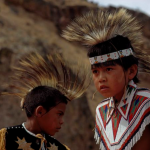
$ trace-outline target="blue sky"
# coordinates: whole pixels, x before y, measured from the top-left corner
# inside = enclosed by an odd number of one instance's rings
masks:
[[[87,1],[92,1],[97,3],[101,6],[107,7],[107,6],[111,5],[117,7],[122,6],[130,9],[137,10],[138,10],[145,13],[150,16],[150,0],[89,0]]]

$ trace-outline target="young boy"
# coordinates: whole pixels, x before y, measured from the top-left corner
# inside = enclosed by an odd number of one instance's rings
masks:
[[[138,62],[140,67],[146,72],[150,72],[150,63],[148,57],[149,57],[143,49],[140,49],[142,36],[141,31],[141,27],[137,21],[124,9],[121,9],[115,12],[109,13],[104,11],[90,12],[78,18],[72,23],[66,29],[63,34],[63,37],[71,41],[77,41],[81,42],[89,47],[88,56],[90,60],[93,76],[93,80],[97,90],[99,92],[106,98],[97,106],[96,110],[96,114],[95,137],[97,143],[100,143],[100,150],[121,150],[123,149],[128,150],[132,149],[133,150],[150,150],[150,103],[150,91],[147,89],[137,87],[136,83],[140,82],[137,77],[138,67]]]
[[[21,99],[21,107],[25,110],[27,117],[27,121],[20,125],[15,126],[1,129],[0,132],[0,150],[15,150],[19,149],[26,150],[65,150],[69,149],[54,138],[52,136],[61,129],[61,125],[63,124],[63,118],[66,108],[67,103],[73,99],[80,97],[86,89],[87,82],[85,83],[86,78],[85,74],[83,80],[79,82],[79,72],[76,73],[78,74],[74,77],[71,76],[71,70],[65,65],[60,57],[53,57],[49,55],[47,60],[43,58],[38,54],[34,53],[36,54],[31,54],[26,56],[20,63],[20,67],[16,68],[15,81],[18,85],[14,84],[14,88],[20,92],[16,93],[2,93],[5,94],[9,94],[19,96]]]

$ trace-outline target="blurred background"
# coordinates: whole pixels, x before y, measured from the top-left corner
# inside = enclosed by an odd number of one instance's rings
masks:
[[[150,49],[150,13],[145,11],[149,9],[140,7],[141,5],[134,7],[138,1],[133,0],[134,3],[130,3],[127,5],[122,3],[118,3],[122,0],[113,0],[113,3],[109,3],[105,4],[102,0],[92,2],[91,0],[88,1],[84,0],[36,0],[0,0],[0,92],[11,90],[9,85],[10,81],[10,77],[13,73],[13,66],[17,64],[20,58],[27,53],[31,51],[36,51],[43,55],[55,52],[60,53],[64,59],[68,61],[74,68],[77,64],[79,59],[89,67],[89,62],[86,53],[86,49],[78,43],[65,41],[61,36],[62,30],[77,16],[92,9],[114,10],[120,7],[125,7],[140,21],[143,26],[144,44],[142,49],[147,49],[148,53]],[[67,111],[65,115],[65,122],[59,133],[57,133],[55,137],[62,143],[66,144],[72,150],[98,150],[99,146],[95,144],[94,138],[95,111],[96,105],[102,100],[102,96],[97,93],[92,101],[92,96],[96,89],[92,83],[86,93],[79,99],[75,100],[68,104]],[[0,96],[0,128],[20,124],[26,120],[24,112],[20,109],[20,101],[18,98],[10,96]],[[150,79],[148,74],[139,73],[139,76],[141,80],[139,86],[150,88]],[[148,1],[145,6],[148,6]]]

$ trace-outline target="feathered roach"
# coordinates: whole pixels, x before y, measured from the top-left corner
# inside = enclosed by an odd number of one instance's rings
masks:
[[[12,87],[18,91],[19,92],[13,92],[1,93],[4,94],[9,94],[19,96],[21,99],[21,106],[23,109],[24,99],[28,92],[38,86],[49,86],[54,88],[58,90],[67,97],[70,101],[79,97],[84,93],[88,86],[90,82],[90,79],[86,71],[87,69],[83,67],[78,70],[74,71],[74,76],[69,66],[67,66],[61,56],[56,54],[52,55],[47,55],[46,59],[39,54],[37,53],[31,53],[20,60],[20,66],[14,68],[15,73],[13,77],[14,84],[10,86]]]
[[[134,54],[139,60],[141,71],[148,72],[150,72],[150,57],[147,53],[147,51],[140,47],[143,45],[142,27],[135,17],[132,16],[126,9],[122,8],[113,12],[103,11],[102,10],[94,11],[93,10],[79,17],[75,18],[75,20],[68,25],[64,31],[63,30],[62,37],[70,41],[73,41],[80,42],[84,45],[89,46],[87,47],[92,47],[97,44],[104,42],[119,35],[126,37],[130,40],[131,44],[134,49]]]

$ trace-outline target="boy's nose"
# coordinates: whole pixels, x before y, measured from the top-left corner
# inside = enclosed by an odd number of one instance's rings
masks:
[[[63,124],[64,122],[63,118],[61,119],[60,120],[60,124]]]
[[[104,73],[100,73],[99,76],[99,82],[103,82],[106,81],[106,77]]]

